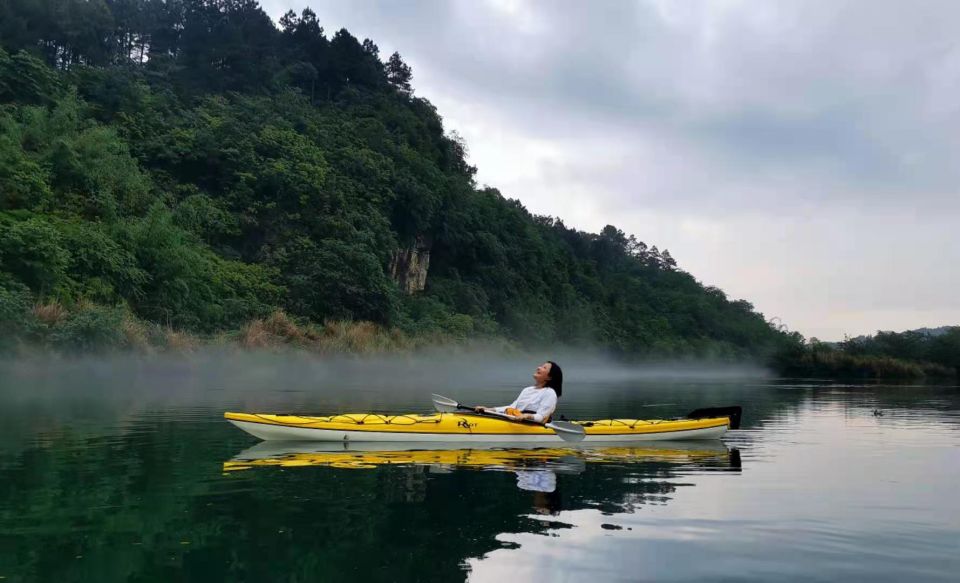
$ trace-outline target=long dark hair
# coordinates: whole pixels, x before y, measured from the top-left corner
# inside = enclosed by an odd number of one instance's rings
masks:
[[[562,509],[562,499],[558,488],[551,492],[534,492],[533,499],[533,504],[535,508],[542,512],[552,515],[558,515]]]
[[[562,370],[558,364],[552,361],[546,361],[551,365],[549,378],[544,385],[553,389],[558,397],[562,396],[563,374]]]

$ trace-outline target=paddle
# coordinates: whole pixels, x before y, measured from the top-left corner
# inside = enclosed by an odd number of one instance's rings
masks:
[[[742,406],[730,406],[726,407],[703,408],[695,410],[687,414],[686,418],[691,419],[698,419],[720,417],[728,417],[730,421],[729,429],[734,430],[740,429],[741,424],[742,410]]]
[[[520,420],[510,416],[495,412],[488,411],[483,413],[477,413],[474,407],[462,405],[453,399],[436,394],[432,394],[433,403],[436,410],[440,412],[454,413],[460,411],[468,411],[475,414],[480,414],[520,423],[529,423],[543,426],[554,431],[563,440],[569,442],[579,442],[585,438],[585,431],[583,427],[574,423],[563,421],[554,421],[546,423],[539,423],[534,421]]]

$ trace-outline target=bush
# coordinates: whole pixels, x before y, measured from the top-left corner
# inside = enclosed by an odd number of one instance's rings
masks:
[[[238,324],[246,319],[268,313],[270,305],[276,302],[281,289],[270,281],[271,272],[266,268],[223,259],[197,241],[193,236],[174,224],[170,213],[161,205],[156,205],[143,220],[125,226],[125,238],[135,254],[140,267],[151,277],[144,286],[142,295],[131,300],[136,312],[147,319],[175,326],[203,330],[210,330]]]
[[[54,70],[48,67],[39,59],[23,50],[11,55],[0,48],[0,102],[14,102],[36,104],[46,104],[55,98],[61,91],[60,82]]]
[[[32,319],[29,312],[29,307],[32,301],[32,296],[28,288],[12,279],[0,270],[0,351],[6,351],[12,349],[32,330]]]
[[[394,318],[396,310],[396,288],[386,277],[377,257],[361,242],[330,239],[312,240],[306,237],[297,237],[275,252],[271,262],[283,276],[286,287],[289,291],[287,303],[292,313],[319,321],[332,318],[343,319],[353,318],[388,323]]]
[[[61,235],[46,219],[28,214],[0,213],[0,262],[5,270],[34,290],[40,293],[52,291],[65,281],[71,254],[63,247]]]
[[[126,333],[124,327],[125,313],[122,308],[89,305],[72,314],[61,324],[56,327],[49,337],[50,342],[54,347],[73,352],[100,352],[125,346]]]
[[[451,314],[443,323],[443,330],[446,332],[459,339],[464,339],[473,334],[475,327],[473,318],[465,314]]]
[[[63,221],[56,224],[58,230],[61,234],[64,246],[70,250],[70,258],[67,270],[71,281],[72,295],[102,303],[112,303],[125,299],[141,296],[143,288],[149,280],[148,274],[137,265],[136,258],[111,237],[107,230],[101,224],[83,221]]]
[[[39,164],[26,155],[19,142],[19,129],[10,119],[0,115],[0,209],[22,209],[37,210],[46,206],[52,198],[47,171]]]

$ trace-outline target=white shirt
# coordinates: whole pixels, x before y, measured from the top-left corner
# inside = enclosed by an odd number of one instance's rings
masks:
[[[557,478],[555,472],[548,470],[516,470],[518,488],[524,490],[551,493],[556,490],[556,482]]]
[[[535,386],[530,386],[523,389],[515,401],[507,406],[497,407],[493,409],[500,413],[505,413],[507,408],[514,408],[523,411],[536,411],[532,420],[542,423],[552,415],[556,408],[558,400],[557,396],[554,390],[548,387],[538,388]]]

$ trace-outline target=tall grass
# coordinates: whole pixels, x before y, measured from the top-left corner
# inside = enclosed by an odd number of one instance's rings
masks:
[[[320,325],[307,322],[299,322],[282,311],[276,311],[263,319],[256,319],[244,325],[236,336],[236,341],[239,346],[246,349],[274,349],[284,347],[291,347],[319,353],[375,353],[410,350],[419,344],[416,340],[397,329],[391,329],[366,321],[329,320]]]
[[[389,328],[367,321],[329,320],[319,324],[294,318],[280,309],[265,317],[251,320],[236,330],[203,336],[187,331],[140,320],[123,306],[110,307],[79,301],[67,307],[56,300],[23,307],[22,319],[30,324],[14,330],[7,327],[0,331],[0,349],[12,350],[37,349],[59,352],[99,352],[111,350],[126,350],[139,353],[170,352],[188,352],[207,345],[233,346],[245,350],[299,350],[321,354],[349,353],[366,354],[410,351],[426,347],[468,345],[471,341],[461,335],[444,332],[407,333],[397,328]]]
[[[45,303],[38,303],[33,306],[31,311],[33,316],[38,323],[49,327],[53,327],[64,321],[68,315],[68,310],[56,300]]]

